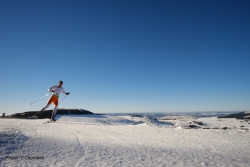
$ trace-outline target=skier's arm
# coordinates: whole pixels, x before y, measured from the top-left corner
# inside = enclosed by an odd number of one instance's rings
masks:
[[[52,87],[48,89],[48,91],[53,92],[54,92],[53,88],[56,86],[52,86]]]
[[[68,95],[71,93],[67,92],[67,94],[63,88],[62,89],[62,93]]]

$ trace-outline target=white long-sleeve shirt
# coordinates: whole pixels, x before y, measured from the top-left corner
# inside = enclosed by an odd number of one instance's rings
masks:
[[[54,90],[54,92],[52,92],[52,95],[59,97],[61,92],[64,94],[66,94],[66,92],[65,92],[63,87],[59,87],[57,85],[53,86],[47,90],[51,91]]]

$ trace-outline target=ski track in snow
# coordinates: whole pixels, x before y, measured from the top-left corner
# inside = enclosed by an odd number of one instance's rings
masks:
[[[75,135],[78,143],[81,148],[82,152],[82,155],[79,159],[74,166],[74,167],[78,167],[80,162],[81,162],[82,159],[84,159],[85,154],[88,146],[87,146],[84,148],[81,143],[79,139],[79,136],[76,134],[79,132],[75,131],[77,132],[71,132],[63,122],[62,125],[66,128],[68,132]]]
[[[87,147],[84,149],[79,140],[79,136],[75,133],[75,134],[77,138],[77,140],[79,144],[82,148],[82,150],[84,150],[81,157],[79,159],[74,166],[74,167],[78,167],[81,160],[82,159],[84,158],[86,151]]]
[[[185,166],[235,166],[248,167],[250,162],[249,157],[250,151],[249,140],[250,134],[248,130],[241,129],[243,125],[245,129],[249,127],[249,123],[233,119],[227,119],[207,118],[193,119],[204,122],[203,127],[218,127],[219,129],[188,129],[188,122],[192,121],[192,117],[183,117],[179,120],[162,120],[149,117],[113,116],[58,116],[60,123],[46,123],[46,119],[40,120],[1,119],[0,122],[0,166],[72,166],[76,167],[85,166],[146,166],[176,166],[180,167]],[[18,160],[6,160],[6,156],[21,156],[23,155],[44,156],[45,160],[36,160],[32,161]],[[224,125],[230,128],[225,130],[221,129]]]

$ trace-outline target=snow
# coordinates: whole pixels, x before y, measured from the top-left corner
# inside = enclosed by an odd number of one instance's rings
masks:
[[[47,123],[48,119],[0,119],[0,166],[65,166],[151,166],[223,166],[249,166],[250,162],[249,155],[250,155],[249,132],[250,126],[249,122],[235,119],[220,119],[213,117],[200,118],[189,116],[165,116],[161,117],[121,115],[120,116],[104,115],[90,115],[86,116],[78,115],[57,115],[58,123]],[[192,129],[188,129],[190,124],[195,124],[198,128]],[[196,123],[202,122],[202,126]],[[223,127],[229,128],[224,131]]]

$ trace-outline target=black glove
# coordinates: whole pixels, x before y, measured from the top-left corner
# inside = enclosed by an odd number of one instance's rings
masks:
[[[65,94],[67,95],[71,94],[69,93],[69,92]]]

